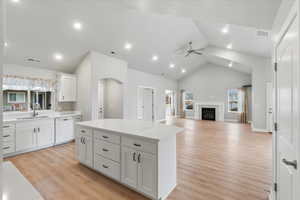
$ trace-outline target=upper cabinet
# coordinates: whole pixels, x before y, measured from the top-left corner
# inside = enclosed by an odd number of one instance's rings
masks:
[[[59,92],[58,101],[61,102],[76,102],[77,92],[77,80],[76,76],[72,75],[61,74],[59,78]]]

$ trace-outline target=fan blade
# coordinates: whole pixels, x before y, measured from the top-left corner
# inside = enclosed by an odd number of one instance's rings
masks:
[[[190,51],[184,56],[187,57],[193,52]]]
[[[202,48],[198,49],[194,49],[194,51],[204,51],[205,49],[206,48]]]
[[[193,51],[194,54],[203,55],[203,53],[195,51]]]

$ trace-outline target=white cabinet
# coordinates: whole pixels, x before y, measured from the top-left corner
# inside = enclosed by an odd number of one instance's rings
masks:
[[[71,117],[67,117],[65,118],[60,118],[56,119],[56,135],[55,144],[60,144],[66,142],[67,142],[74,139],[74,119]]]
[[[131,187],[136,188],[137,186],[137,152],[134,150],[130,148],[124,147],[122,147],[122,160],[121,165],[122,175],[121,182]]]
[[[138,155],[138,187],[137,185],[138,190],[150,196],[154,197],[156,194],[156,190],[157,186],[156,179],[157,175],[156,171],[157,167],[156,160],[157,160],[156,156],[148,153],[140,152]]]
[[[15,124],[4,124],[3,127],[3,132],[2,139],[3,143],[2,148],[4,156],[7,154],[15,152]]]
[[[79,128],[76,137],[76,152],[78,160],[82,163],[88,166],[92,167],[93,165],[93,149],[92,134],[92,130],[83,128]]]
[[[157,176],[156,169],[157,168],[156,161],[156,156],[149,153],[140,152],[130,148],[126,147],[122,147],[122,164],[121,162],[122,170],[122,183],[123,183],[149,196],[154,198],[156,195],[156,191],[157,185],[156,180]]]
[[[76,76],[72,75],[68,75],[64,74],[65,75],[61,75],[59,79],[59,102],[74,102],[76,101],[77,91],[77,80]]]
[[[40,120],[32,121],[17,123],[16,126],[16,151],[22,151],[38,147],[42,147],[52,145],[54,142],[54,122],[51,118],[50,120]]]

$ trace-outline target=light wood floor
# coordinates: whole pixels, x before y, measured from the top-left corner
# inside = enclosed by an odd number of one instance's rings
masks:
[[[203,121],[198,121],[179,119],[168,120],[167,123],[185,127],[185,131],[177,136],[178,185],[168,198],[168,200],[266,200],[268,193],[264,190],[269,190],[271,183],[271,151],[272,139],[270,134],[262,133],[252,133],[249,125]],[[40,192],[46,200],[147,200],[144,197],[79,164],[75,159],[74,147],[74,143],[64,145],[50,148],[36,152],[29,153],[6,159],[13,162],[16,166],[25,176]]]

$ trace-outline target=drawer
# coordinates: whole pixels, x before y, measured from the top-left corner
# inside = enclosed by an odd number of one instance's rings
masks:
[[[7,129],[15,129],[15,124],[3,124],[3,131],[5,131]]]
[[[3,142],[2,151],[3,149],[3,154],[6,154],[15,152],[15,144],[12,142]]]
[[[95,139],[96,138],[98,138],[103,140],[109,142],[116,144],[120,144],[120,136],[116,134],[104,131],[98,130],[94,130]]]
[[[120,145],[118,145],[106,142],[107,141],[103,141],[97,138],[95,138],[94,141],[94,150],[95,154],[97,154],[101,155],[106,158],[110,159],[117,162],[120,162]]]
[[[7,130],[3,131],[3,140],[4,142],[11,141],[15,141],[15,130],[13,129],[9,129],[11,130]]]
[[[77,136],[75,137],[77,137],[81,135],[92,137],[92,129],[87,128],[79,126],[77,126]]]
[[[122,145],[144,152],[153,153],[151,154],[156,154],[157,152],[157,147],[156,143],[146,142],[148,141],[143,140],[124,136],[123,138],[122,136]]]
[[[95,155],[94,160],[94,169],[116,180],[120,181],[120,164],[105,158],[99,155]]]

